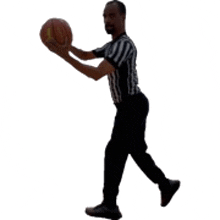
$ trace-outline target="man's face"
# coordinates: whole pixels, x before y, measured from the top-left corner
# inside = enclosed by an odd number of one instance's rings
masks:
[[[104,17],[105,29],[108,34],[113,34],[117,31],[120,31],[124,24],[124,22],[125,16],[120,14],[119,9],[117,6],[118,5],[113,3],[111,4],[106,6],[104,10],[103,17]]]

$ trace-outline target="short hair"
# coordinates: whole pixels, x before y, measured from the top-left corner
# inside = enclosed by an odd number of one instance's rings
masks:
[[[126,6],[124,5],[125,4],[117,0],[113,0],[109,2],[105,5],[107,5],[111,4],[116,3],[119,9],[120,14],[125,14],[126,16]]]

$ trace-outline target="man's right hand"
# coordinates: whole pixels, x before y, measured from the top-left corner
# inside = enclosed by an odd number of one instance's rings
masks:
[[[60,45],[55,39],[51,39],[49,40],[45,43],[48,48],[51,52],[53,52],[61,57],[65,59],[66,58],[69,56],[69,53],[68,53],[70,49],[71,45],[68,45],[68,40],[66,37],[65,43],[64,45]]]

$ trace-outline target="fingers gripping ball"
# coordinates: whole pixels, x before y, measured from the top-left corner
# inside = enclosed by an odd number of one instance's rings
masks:
[[[67,22],[65,20],[57,18],[51,18],[44,23],[41,29],[40,34],[41,39],[45,46],[47,41],[53,39],[57,41],[60,45],[64,45],[67,39],[68,46],[69,45],[71,45],[72,41],[72,33],[71,28]]]

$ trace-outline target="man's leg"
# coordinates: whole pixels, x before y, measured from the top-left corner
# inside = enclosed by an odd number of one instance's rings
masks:
[[[165,207],[169,203],[173,196],[179,188],[180,184],[180,181],[176,180],[175,181],[167,179],[162,171],[155,163],[151,156],[147,153],[146,154],[147,146],[144,140],[145,125],[145,121],[144,119],[144,123],[136,124],[137,127],[132,131],[134,131],[131,136],[132,136],[132,144],[130,147],[130,153],[132,157],[139,167],[151,181],[158,184],[161,192],[161,206]]]
[[[142,134],[140,130],[139,132],[140,136],[137,134],[136,138],[134,138],[130,153],[132,157],[139,167],[145,174],[150,180],[159,185],[159,188],[161,192],[161,206],[163,207],[167,206],[178,189],[179,189],[180,185],[180,181],[176,180],[171,180],[167,179],[162,171],[159,167],[157,167],[154,161],[151,156],[147,153],[146,152],[147,146],[145,142],[143,136],[143,132]]]
[[[161,190],[168,187],[166,186],[169,186],[169,182],[160,168],[158,167],[157,166],[152,158],[148,153],[141,151],[140,152],[136,151],[137,152],[132,152],[131,155],[134,160],[139,167],[150,180],[156,184],[158,184],[160,189]]]
[[[118,141],[110,140],[106,148],[105,154],[104,167],[104,189],[103,187],[104,202],[107,206],[112,207],[116,206],[116,198],[118,194],[119,190],[119,186],[121,181],[125,165],[128,155],[128,153],[122,144]]]
[[[128,155],[128,151],[126,148],[127,145],[125,141],[126,137],[125,127],[124,125],[125,121],[123,112],[118,111],[116,117],[111,139],[108,144],[105,151],[104,168],[104,183],[103,194],[104,198],[103,202],[99,205],[95,207],[89,208],[86,209],[86,213],[91,216],[118,219],[122,217],[122,215],[117,205],[116,200],[119,190],[119,186],[121,181],[124,169]]]

